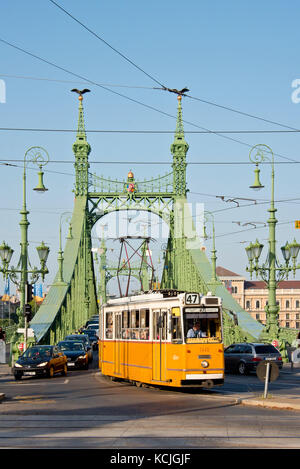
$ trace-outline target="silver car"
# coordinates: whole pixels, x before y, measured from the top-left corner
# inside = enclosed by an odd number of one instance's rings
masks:
[[[252,371],[256,371],[256,367],[261,361],[268,360],[274,361],[281,370],[282,366],[282,358],[280,353],[272,344],[256,343],[235,343],[226,348],[224,352],[225,364],[225,369],[232,372],[237,372],[241,375],[244,375]]]

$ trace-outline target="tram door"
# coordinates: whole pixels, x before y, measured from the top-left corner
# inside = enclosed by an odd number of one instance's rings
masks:
[[[153,331],[152,354],[152,379],[155,381],[166,381],[167,355],[167,311],[161,310],[154,310],[153,313]]]
[[[121,357],[122,351],[121,333],[122,323],[122,314],[121,312],[117,312],[116,314],[115,312],[115,331],[114,352],[114,373],[117,374],[121,375],[121,365],[122,355]]]

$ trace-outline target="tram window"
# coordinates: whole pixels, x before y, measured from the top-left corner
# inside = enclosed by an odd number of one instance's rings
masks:
[[[155,311],[153,315],[153,339],[156,340],[166,340],[167,338],[167,311]]]
[[[198,341],[198,339],[204,338],[221,339],[220,321],[218,317],[211,319],[208,317],[202,317],[198,313],[184,313],[184,333],[186,338],[188,342]],[[196,328],[194,326],[197,324]]]
[[[113,313],[106,313],[106,324],[105,335],[107,339],[112,339],[113,337]]]
[[[148,328],[149,326],[149,309],[142,309],[140,312],[140,327],[143,328]]]
[[[140,329],[140,340],[149,340],[149,328],[143,328],[145,329]]]
[[[149,319],[150,313],[149,309],[141,309],[140,314],[140,340],[149,340]]]
[[[118,313],[116,314],[115,315],[115,339],[120,339],[121,337],[121,315],[122,314]]]
[[[128,322],[128,313],[130,312],[126,311],[123,311],[122,314],[122,326],[123,328],[127,328],[129,327]]]
[[[130,316],[130,327],[133,328],[138,328],[139,326],[139,310],[132,310]]]
[[[140,338],[140,333],[139,329],[132,329],[131,332],[131,336],[130,338],[134,340],[139,340]]]
[[[180,317],[172,317],[171,328],[172,340],[177,342],[182,340],[182,333],[181,322]]]
[[[214,320],[210,320],[209,323],[209,328],[208,328],[210,332],[210,337],[216,337],[216,322]]]

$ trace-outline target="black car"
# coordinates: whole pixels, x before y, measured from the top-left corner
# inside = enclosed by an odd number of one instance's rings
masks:
[[[60,341],[57,345],[58,349],[66,355],[67,359],[67,366],[71,368],[75,368],[88,369],[89,367],[89,358],[88,353],[82,341],[77,342],[73,340],[65,341]]]
[[[63,339],[66,341],[72,340],[77,342],[82,341],[88,353],[90,363],[93,359],[93,353],[92,346],[89,339],[88,335],[84,334],[72,334],[67,336]]]
[[[90,329],[85,329],[81,332],[84,334],[89,336],[89,339],[92,346],[95,351],[98,347],[98,343],[99,339],[94,330]]]
[[[282,358],[280,353],[272,344],[262,343],[236,343],[231,345],[224,350],[225,366],[226,370],[236,372],[242,375],[244,375],[252,371],[256,371],[257,364],[262,361],[267,360],[272,361],[278,365],[280,370],[282,367]]]
[[[13,373],[16,380],[20,380],[24,376],[46,376],[50,378],[54,376],[54,374],[59,372],[65,377],[67,373],[67,358],[56,346],[46,345],[34,346],[28,348],[19,358],[13,366]]]

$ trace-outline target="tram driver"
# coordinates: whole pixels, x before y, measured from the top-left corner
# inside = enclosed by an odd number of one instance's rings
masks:
[[[201,330],[200,326],[200,322],[196,322],[193,326],[193,327],[188,330],[187,334],[187,338],[197,338],[206,337],[206,333],[205,332]]]

